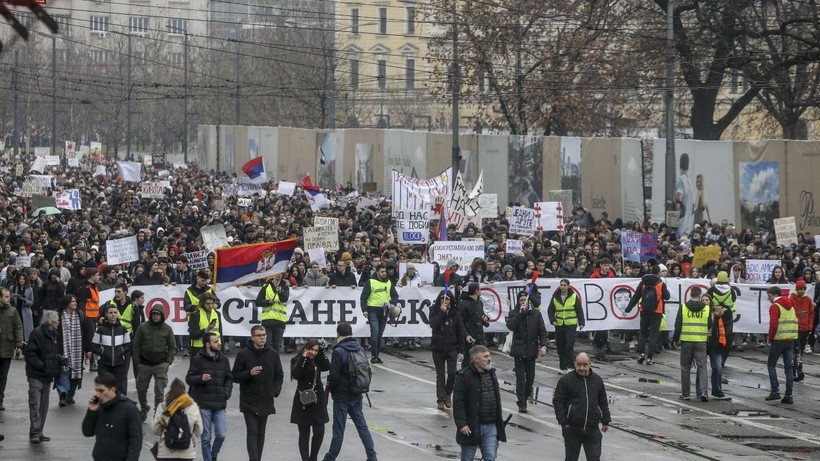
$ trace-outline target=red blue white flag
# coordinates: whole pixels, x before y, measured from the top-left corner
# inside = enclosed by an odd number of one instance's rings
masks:
[[[219,248],[215,252],[214,288],[218,290],[250,282],[275,275],[286,271],[297,245],[297,239],[290,239],[281,241],[242,245],[234,247]]]

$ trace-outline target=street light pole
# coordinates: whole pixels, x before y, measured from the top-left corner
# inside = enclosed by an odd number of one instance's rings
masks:
[[[327,129],[335,129],[335,109],[336,87],[335,69],[336,63],[336,33],[335,28],[336,24],[335,5],[335,0],[324,4],[329,5],[332,10],[330,13],[330,30],[332,35],[332,39],[329,62],[330,69],[330,88],[328,102]]]
[[[186,164],[188,161],[188,136],[189,132],[188,121],[188,107],[189,99],[188,76],[188,35],[186,29],[184,47],[184,116],[183,141],[183,159]]]
[[[453,0],[453,41],[452,50],[453,54],[452,71],[452,138],[452,163],[454,176],[459,170],[460,157],[459,134],[459,103],[460,81],[460,73],[458,51],[457,4],[457,0]]]
[[[665,99],[665,135],[666,141],[665,164],[665,199],[666,205],[665,209],[668,211],[674,210],[675,180],[675,154],[674,107],[674,65],[675,61],[674,34],[674,9],[673,0],[667,0],[666,69],[665,88],[666,86]]]

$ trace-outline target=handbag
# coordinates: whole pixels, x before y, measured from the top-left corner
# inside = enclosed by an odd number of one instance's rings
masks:
[[[299,397],[300,403],[304,406],[312,405],[318,403],[318,396],[314,389],[316,385],[318,374],[319,373],[318,368],[314,364],[314,377],[313,382],[311,387],[307,389],[299,391]]]

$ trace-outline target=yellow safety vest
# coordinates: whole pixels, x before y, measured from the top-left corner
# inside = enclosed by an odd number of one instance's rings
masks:
[[[128,303],[125,308],[121,311],[120,316],[120,323],[125,327],[129,334],[133,334],[134,330],[132,323],[133,316],[134,312],[134,307],[133,303]]]
[[[390,293],[392,286],[392,282],[389,280],[383,282],[376,278],[369,279],[370,285],[370,293],[367,302],[367,307],[381,307],[386,304],[390,304]]]
[[[689,309],[686,303],[681,306],[682,312],[682,326],[681,330],[680,341],[684,342],[703,343],[707,342],[708,332],[708,321],[709,311],[707,307],[698,312]]]
[[[774,337],[774,341],[790,341],[798,338],[798,319],[794,309],[786,309],[779,304],[775,303],[778,306],[780,314],[776,333]]]
[[[209,293],[213,294],[213,289],[214,288],[210,287],[206,291],[199,295],[196,295],[190,288],[185,291],[188,295],[188,296],[191,301],[191,305],[195,306],[193,307],[198,307],[200,304],[200,297],[207,293]]]
[[[730,290],[723,294],[716,293],[711,296],[715,301],[717,305],[722,306],[729,307],[732,313],[732,317],[734,318],[736,312],[735,309],[735,303],[732,297],[731,287]]]
[[[283,322],[287,322],[287,309],[286,305],[280,302],[279,295],[274,289],[270,282],[267,286],[265,294],[265,298],[272,303],[270,306],[263,306],[262,311],[261,320],[271,320]]]
[[[204,308],[200,308],[199,317],[199,327],[202,331],[207,328],[212,320],[216,319],[215,325],[211,332],[219,337],[220,321],[219,316],[215,309],[211,309],[210,314],[206,312]],[[191,346],[200,348],[205,347],[202,338],[191,340]]]
[[[575,307],[577,300],[577,295],[573,290],[564,303],[560,302],[559,298],[553,298],[553,304],[555,307],[555,319],[558,326],[574,326],[578,324],[578,319],[576,314]]]

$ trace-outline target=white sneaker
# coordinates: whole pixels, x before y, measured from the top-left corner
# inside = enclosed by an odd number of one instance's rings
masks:
[[[811,346],[812,345],[807,344],[804,349],[804,353],[809,355],[813,353]]]
[[[566,370],[563,369],[559,369],[558,372],[559,375],[564,375],[566,374]]]
[[[636,341],[633,340],[629,345],[629,350],[632,351],[636,350],[637,346],[637,345]]]

